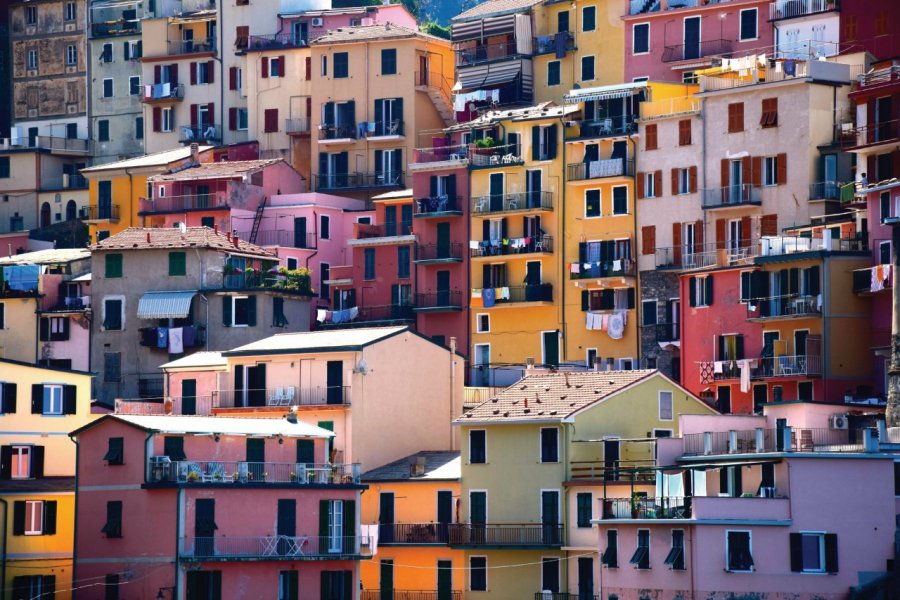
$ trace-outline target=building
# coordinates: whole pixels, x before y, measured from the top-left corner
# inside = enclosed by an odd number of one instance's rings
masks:
[[[894,455],[879,451],[874,414],[847,415],[847,406],[787,403],[767,406],[763,416],[681,416],[679,437],[658,441],[656,465],[631,470],[653,482],[654,490],[622,499],[603,496],[600,517],[594,518],[602,557],[601,598],[613,594],[624,600],[650,595],[668,600],[687,593],[703,598],[711,595],[776,597],[786,592],[800,599],[849,597],[866,589],[879,589],[893,552],[895,505],[892,474]],[[821,482],[826,478],[832,484],[828,494],[821,494]]]
[[[96,317],[92,321],[92,366],[103,373],[97,387],[97,399],[111,407],[115,398],[160,398],[164,397],[163,378],[157,367],[178,355],[200,349],[224,351],[289,328],[302,331],[308,327],[310,287],[308,278],[298,274],[284,274],[271,270],[277,263],[273,254],[236,237],[203,226],[158,229],[130,228],[92,246],[92,286]]]
[[[535,372],[454,420],[462,438],[462,490],[457,524],[450,525],[450,547],[465,550],[467,598],[540,597],[542,592],[577,594],[592,599],[601,588],[600,556],[596,549],[596,533],[591,528],[596,499],[609,491],[622,497],[635,483],[623,474],[629,468],[651,462],[659,438],[680,434],[679,414],[713,415],[713,410],[656,370],[595,372]]]
[[[387,23],[334,29],[310,42],[313,71],[312,122],[317,124],[311,136],[315,191],[368,199],[381,193],[406,188],[406,166],[415,148],[420,134],[440,130],[451,123],[450,92],[453,68],[450,44],[445,40],[398,25]],[[366,99],[358,109],[355,102],[361,98]]]
[[[330,463],[326,449],[331,433],[296,418],[262,419],[191,416],[142,416],[108,415],[71,433],[78,446],[78,526],[75,561],[77,580],[101,581],[104,585],[79,590],[79,598],[103,598],[118,591],[147,598],[221,598],[259,593],[286,598],[352,599],[359,584],[359,560],[371,552],[368,540],[360,535],[359,521],[360,491],[358,465]]]
[[[73,577],[76,447],[67,436],[68,432],[89,423],[96,416],[91,414],[91,373],[38,366],[8,359],[0,359],[0,411],[4,425],[0,437],[0,504],[2,508],[3,561],[0,570],[5,597],[16,599],[45,596],[70,599]]]
[[[730,0],[723,2],[682,2],[675,0],[647,1],[630,2],[623,17],[625,32],[625,82],[646,79],[658,81],[696,82],[696,71],[711,67],[721,56],[734,57],[770,52],[773,45],[773,27],[769,20],[769,2],[762,0]]]
[[[842,18],[840,3],[818,0],[808,3],[793,3],[788,0],[769,2],[769,11],[768,18],[773,28],[776,52],[781,56],[795,56],[800,59],[810,55],[832,56],[843,50],[849,50],[851,44],[841,46]]]
[[[460,455],[458,451],[422,451],[363,473],[360,481],[369,487],[362,495],[361,522],[377,530],[378,550],[377,559],[361,563],[362,600],[378,600],[386,595],[397,600],[412,600],[423,597],[462,600],[464,593],[464,551],[450,548],[450,528],[457,520],[457,510],[460,493]]]

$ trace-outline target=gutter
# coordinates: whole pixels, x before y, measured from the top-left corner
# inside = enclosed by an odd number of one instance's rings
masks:
[[[80,446],[75,436],[69,435],[69,437],[76,446],[76,462],[74,490],[74,512],[73,527],[72,578],[73,584],[78,581],[77,574],[77,559],[78,521],[77,516],[78,512],[79,496],[78,492],[79,482],[79,464]],[[6,534],[4,535],[3,542],[3,554],[4,558],[3,569],[3,578],[0,582],[5,583]],[[6,501],[0,500],[4,505],[4,525],[6,522]],[[5,600],[5,587],[0,593],[0,600]],[[73,590],[73,597],[77,596],[77,592]]]

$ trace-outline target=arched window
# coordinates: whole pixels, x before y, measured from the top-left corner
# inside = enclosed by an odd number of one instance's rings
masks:
[[[77,215],[77,206],[74,200],[70,199],[66,205],[66,220],[72,220],[76,219]]]
[[[45,202],[41,205],[40,218],[40,227],[43,228],[49,227],[51,223],[51,208],[49,203]]]

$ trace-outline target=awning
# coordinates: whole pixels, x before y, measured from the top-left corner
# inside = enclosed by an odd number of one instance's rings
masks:
[[[565,102],[571,104],[594,100],[593,101],[630,97],[638,90],[647,88],[647,82],[635,82],[630,84],[621,84],[596,87],[572,90],[564,98]]]
[[[137,313],[138,318],[146,319],[186,318],[189,314],[192,300],[198,291],[161,291],[159,292],[147,292],[140,298]]]
[[[498,85],[514,81],[522,72],[522,61],[516,60],[482,66],[470,69],[458,69],[457,78],[461,85],[461,89],[470,90],[475,90]]]

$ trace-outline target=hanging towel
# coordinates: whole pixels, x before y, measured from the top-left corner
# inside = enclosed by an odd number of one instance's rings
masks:
[[[472,292],[472,298],[481,298],[482,296],[482,290],[478,289],[473,289]]]
[[[196,332],[195,327],[191,325],[183,328],[183,347],[190,348],[195,346]]]
[[[580,264],[576,263],[571,263],[570,268],[570,272],[574,274],[576,274],[580,273]]]
[[[501,287],[500,290],[499,299],[509,300],[510,298],[510,291],[509,287]]]
[[[616,312],[609,315],[607,332],[610,338],[616,340],[623,338],[625,324],[620,312]]]
[[[180,354],[184,352],[183,339],[183,328],[169,328],[168,343],[168,352],[171,354]]]
[[[332,316],[332,323],[336,324],[340,324],[343,320],[343,311],[337,310],[339,311],[333,311]]]
[[[482,293],[483,307],[489,308],[494,306],[496,301],[496,290],[493,288],[483,288]]]
[[[723,365],[722,361],[715,361],[713,364],[713,372],[717,374],[719,374],[723,373]]]
[[[168,347],[168,327],[159,327],[157,330],[157,347],[164,349]]]
[[[614,260],[613,263],[613,270],[617,272],[622,270],[622,261],[620,260]]]
[[[469,245],[470,249],[474,250],[478,250],[479,248],[479,242],[476,240],[470,240]]]
[[[594,320],[595,315],[590,312],[585,312],[585,326],[587,330],[593,330]]]
[[[880,291],[884,289],[883,279],[879,276],[879,266],[870,270],[870,292],[876,292]]]
[[[359,314],[359,307],[355,306],[348,309],[348,320],[351,321],[355,321]]]
[[[740,391],[743,393],[749,392],[750,388],[750,368],[749,361],[746,360],[742,360],[737,362],[740,369]]]
[[[325,321],[326,316],[327,312],[325,309],[318,309],[317,312],[317,322],[322,323],[326,322]]]
[[[568,38],[568,31],[560,31],[555,36],[555,58],[560,59],[565,58],[566,54],[566,49]]]

